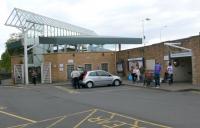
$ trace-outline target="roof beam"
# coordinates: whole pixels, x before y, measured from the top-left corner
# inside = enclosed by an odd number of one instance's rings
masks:
[[[39,37],[39,43],[42,44],[142,44],[142,39],[140,38],[134,38],[118,37],[113,37],[97,36],[65,36],[63,37]]]

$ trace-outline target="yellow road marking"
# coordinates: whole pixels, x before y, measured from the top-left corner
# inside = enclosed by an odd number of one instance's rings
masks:
[[[13,117],[27,121],[32,123],[36,123],[37,121],[32,120],[24,117],[13,114],[2,111],[0,111],[0,113]]]
[[[96,109],[91,109],[83,111],[70,114],[62,116],[60,116],[52,118],[47,119],[40,121],[37,122],[43,122],[56,119],[59,118],[67,117],[65,118],[77,115],[84,113],[91,112],[95,110]]]
[[[85,118],[76,125],[72,128],[77,128],[90,117],[98,110],[96,109],[95,108],[93,112],[92,112]]]
[[[138,128],[139,126],[139,121],[137,120],[135,120],[133,124],[134,127]]]
[[[94,109],[91,109],[83,111],[70,114],[62,116],[61,116],[50,118],[43,120],[35,122],[34,123],[40,123],[52,120],[58,119],[58,120],[46,128],[50,128],[55,125],[59,123],[64,119],[68,117],[78,115],[84,113],[90,112],[94,111]],[[23,128],[31,124],[33,124],[32,122],[30,123],[23,124],[19,125],[16,125],[8,127],[6,128]]]
[[[59,116],[57,117],[49,118],[44,120],[38,121],[36,122],[39,123],[49,121],[61,118],[65,117],[63,116]]]
[[[74,94],[79,93],[79,92],[72,89],[67,89],[69,88],[58,86],[54,86],[58,89],[60,89],[67,92],[71,94]]]
[[[66,116],[58,120],[52,124],[45,128],[50,128],[54,126],[59,123],[66,118]]]
[[[6,128],[23,128],[29,125],[29,124],[33,124],[32,123],[28,123],[28,124],[17,125],[9,127]]]
[[[118,116],[123,117],[128,119],[137,120],[137,121],[149,124],[156,126],[158,126],[164,128],[173,128],[171,127],[160,124],[157,124],[152,122],[141,120],[131,117],[123,115],[116,113],[104,110],[100,109],[96,109],[100,111],[101,111],[112,114],[116,114]]]
[[[135,128],[139,128],[140,123],[145,123],[146,125],[150,125],[157,126],[163,128],[171,128],[173,127],[166,126],[164,125],[151,122],[137,119],[135,118],[120,114],[104,110],[100,109],[90,109],[88,110],[87,110],[70,114],[62,116],[51,118],[40,121],[36,121],[32,120],[19,116],[9,113],[1,111],[0,112],[1,113],[14,117],[31,122],[31,123],[24,124],[20,125],[13,126],[7,128],[24,128],[29,125],[34,123],[38,123],[47,121],[57,119],[53,124],[51,124],[47,127],[45,128],[51,128],[63,121],[66,118],[77,115],[89,112],[85,118],[76,124],[73,128],[78,128],[82,124],[88,120],[89,122],[93,122],[96,121],[96,123],[103,126],[104,127],[111,128],[111,126],[117,126],[128,125]],[[89,119],[97,112],[102,112],[106,113],[111,114],[109,118],[103,119],[101,116]],[[117,116],[128,119],[133,120],[133,125],[129,124],[130,123],[122,122],[117,120],[113,120],[113,121],[110,119],[114,119],[115,116]],[[113,123],[112,125],[109,123]],[[95,119],[97,120],[94,120]]]

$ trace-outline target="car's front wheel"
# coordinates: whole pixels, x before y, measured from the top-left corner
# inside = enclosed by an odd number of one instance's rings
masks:
[[[115,80],[113,83],[114,86],[120,86],[121,82],[119,80]]]
[[[93,82],[89,81],[91,82],[87,82],[86,85],[88,88],[92,88],[93,86]]]

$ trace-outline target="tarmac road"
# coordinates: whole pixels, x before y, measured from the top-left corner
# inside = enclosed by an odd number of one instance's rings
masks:
[[[199,112],[200,104],[200,96],[198,93],[186,92],[168,92],[160,90],[155,90],[128,86],[110,87],[101,87],[89,89],[79,89],[77,90],[73,89],[69,86],[55,86],[44,85],[40,86],[32,86],[10,87],[0,87],[0,128],[138,128],[172,128],[170,127],[179,128],[199,128],[200,110]]]

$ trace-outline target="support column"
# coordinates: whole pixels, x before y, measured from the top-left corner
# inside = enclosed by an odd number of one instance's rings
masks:
[[[27,85],[29,83],[28,74],[28,63],[27,50],[27,44],[26,37],[26,33],[23,29],[22,33],[23,37],[22,41],[24,45],[24,61],[25,75],[25,84]]]
[[[118,49],[119,47],[119,51],[121,51],[121,44],[117,45],[119,46]]]

